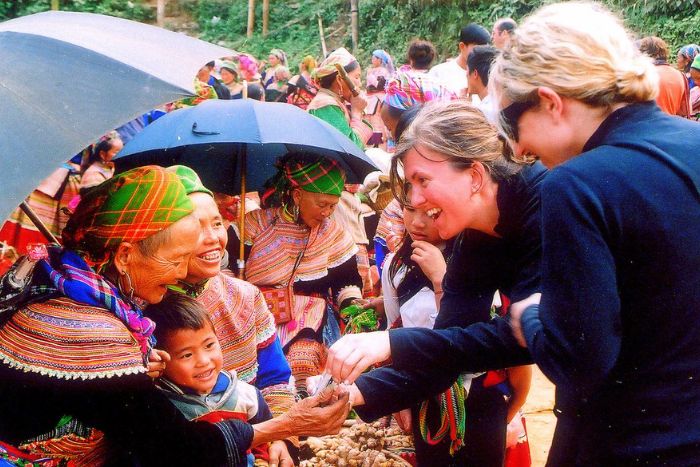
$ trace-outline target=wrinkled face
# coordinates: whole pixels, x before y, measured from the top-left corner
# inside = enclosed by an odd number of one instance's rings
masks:
[[[135,295],[150,303],[157,303],[161,301],[167,290],[167,286],[176,284],[180,280],[184,279],[187,273],[189,259],[197,243],[200,228],[196,218],[188,215],[170,226],[168,241],[161,245],[153,256],[147,256],[142,254],[137,247],[131,248],[127,267]]]
[[[332,215],[338,203],[340,198],[337,196],[326,194],[308,192],[300,189],[295,189],[292,194],[294,201],[299,207],[299,214],[301,221],[310,228],[316,227]]]
[[[472,183],[471,169],[457,170],[449,163],[444,155],[423,147],[417,146],[408,151],[403,157],[405,179],[410,185],[410,204],[416,209],[424,211],[426,215],[432,219],[440,237],[445,240],[452,238],[463,230],[471,227],[479,214],[471,201],[472,195],[471,187]]]
[[[428,216],[425,209],[421,208],[416,208],[408,205],[403,208],[403,217],[406,228],[413,241],[425,241],[432,244],[437,244],[441,242],[441,239],[432,217]]]
[[[206,323],[204,327],[198,330],[182,329],[169,333],[161,344],[163,349],[170,354],[171,360],[167,365],[164,372],[164,376],[179,386],[190,388],[200,394],[209,394],[214,387],[223,365],[223,358],[219,342],[210,323]]]
[[[107,151],[100,151],[100,158],[105,162],[110,162],[123,147],[123,143],[121,139],[117,138],[112,141],[111,148]]]
[[[223,67],[220,71],[220,73],[223,83],[228,85],[229,84],[233,83],[236,79],[236,75],[227,69]]]
[[[219,273],[222,258],[227,242],[227,233],[217,205],[213,198],[205,193],[193,193],[189,196],[195,207],[194,215],[199,219],[200,230],[199,239],[189,261],[186,282],[194,284],[215,276]]]
[[[270,67],[274,67],[278,65],[280,62],[276,55],[270,54],[268,57],[268,63]]]

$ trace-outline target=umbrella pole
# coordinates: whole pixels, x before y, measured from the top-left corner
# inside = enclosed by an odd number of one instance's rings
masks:
[[[53,235],[24,200],[20,205],[21,210],[27,215],[32,222],[37,228],[43,236],[52,243],[60,244],[57,238]]]
[[[244,254],[245,250],[245,245],[244,241],[245,237],[245,218],[246,186],[247,160],[246,147],[244,144],[241,153],[240,161],[241,179],[241,191],[239,207],[239,231],[240,235],[239,258],[237,261],[237,265],[239,270],[239,278],[245,281],[245,258]]]

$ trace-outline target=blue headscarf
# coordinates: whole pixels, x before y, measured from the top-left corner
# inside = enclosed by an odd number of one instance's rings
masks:
[[[686,73],[690,71],[691,64],[696,56],[700,51],[700,47],[696,44],[691,44],[684,46],[680,49],[678,53],[688,59],[688,64],[684,70]]]
[[[381,60],[384,67],[389,71],[390,75],[393,75],[394,71],[395,71],[392,58],[387,52],[381,49],[373,50],[372,56],[376,57]]]

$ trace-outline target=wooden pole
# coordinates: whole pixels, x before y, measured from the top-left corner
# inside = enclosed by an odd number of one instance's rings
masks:
[[[51,0],[51,10],[59,10],[59,0]]]
[[[239,235],[240,239],[239,256],[237,263],[239,271],[239,278],[245,281],[245,207],[247,160],[247,148],[245,144],[243,144],[240,153],[241,192],[239,206]]]
[[[248,12],[247,33],[247,37],[252,39],[253,35],[255,18],[255,0],[248,0]]]
[[[59,244],[61,243],[58,240],[49,230],[41,220],[34,212],[24,200],[20,205],[21,210],[28,216],[31,221],[37,228],[42,235],[48,240],[52,243]]]
[[[268,33],[269,19],[269,6],[270,0],[263,0],[262,13],[263,17],[262,20],[262,33],[263,37],[267,37]]]
[[[157,21],[157,25],[160,27],[164,27],[165,21],[165,11],[167,0],[157,0],[156,15]]]
[[[352,42],[353,54],[357,53],[359,38],[359,20],[358,15],[359,9],[358,4],[358,0],[350,0],[351,8],[351,22],[352,38]]]
[[[326,57],[328,53],[326,44],[322,20],[320,12],[318,13],[317,13],[319,32],[322,50],[323,56],[324,59]]]

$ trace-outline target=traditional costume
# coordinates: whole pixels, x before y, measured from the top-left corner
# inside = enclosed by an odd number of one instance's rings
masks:
[[[97,272],[107,263],[116,247],[126,241],[136,243],[168,227],[192,212],[193,207],[177,177],[158,167],[149,166],[128,171],[88,191],[63,232],[64,249],[50,248],[48,257],[37,262],[29,284],[17,293],[3,277],[0,301],[0,424],[0,439],[44,457],[72,461],[77,465],[101,465],[108,459],[111,464],[172,465],[237,465],[252,441],[253,430],[250,425],[237,421],[224,421],[213,425],[189,423],[155,387],[147,374],[147,361],[153,345],[153,321],[143,317],[138,306],[123,295],[119,287]]]
[[[326,351],[322,343],[330,344],[339,337],[339,328],[333,308],[347,304],[353,299],[360,298],[362,282],[358,272],[356,258],[357,247],[348,233],[330,218],[311,229],[299,222],[286,206],[249,212],[246,216],[245,240],[251,247],[246,270],[246,279],[261,288],[270,307],[277,309],[278,302],[284,299],[281,295],[285,289],[290,288],[291,310],[288,316],[277,315],[277,332],[296,380],[297,392],[306,395],[305,378],[322,373]],[[291,188],[299,188],[306,191],[340,196],[345,179],[335,163],[324,160],[312,163],[289,161],[280,163],[280,170],[271,190],[287,191]]]
[[[351,116],[346,107],[346,103],[342,97],[329,89],[321,87],[316,95],[309,104],[307,109],[309,113],[325,121],[347,136],[362,149],[373,133],[372,127],[366,122],[359,118]],[[339,48],[332,52],[313,73],[313,77],[317,84],[320,79],[338,72],[334,64],[339,64],[345,68],[358,61],[344,48]]]

